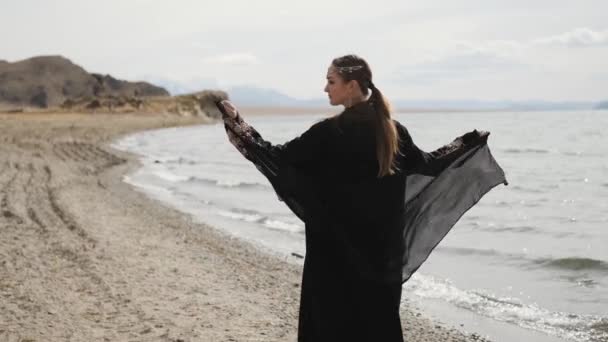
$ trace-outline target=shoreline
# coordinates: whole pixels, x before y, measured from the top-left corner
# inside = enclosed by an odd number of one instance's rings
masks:
[[[236,103],[238,109],[243,115],[260,116],[287,115],[322,115],[329,116],[338,114],[343,110],[342,106],[307,107],[292,107],[270,106],[239,106]],[[430,108],[394,107],[391,113],[404,114],[416,114],[439,113],[461,114],[464,113],[497,113],[520,112],[526,112],[535,113],[533,112],[560,111],[558,110],[533,110],[511,109],[494,109],[490,108],[484,109],[439,108]]]
[[[0,114],[1,139],[0,152],[0,226],[3,233],[0,246],[0,340],[15,341],[73,340],[204,341],[296,341],[301,267],[258,250],[253,246],[208,225],[194,222],[191,216],[171,208],[147,196],[122,180],[124,176],[139,167],[138,156],[109,147],[111,143],[126,135],[151,129],[206,123],[203,119],[178,117],[174,115],[34,114]],[[483,341],[477,334],[467,335],[426,319],[412,307],[402,309],[402,324],[406,341]]]

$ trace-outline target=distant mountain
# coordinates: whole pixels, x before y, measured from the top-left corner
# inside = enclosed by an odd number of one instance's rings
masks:
[[[595,109],[608,109],[608,99],[607,101],[603,101],[596,105]]]
[[[251,86],[238,86],[227,89],[231,100],[235,103],[244,106],[299,106],[303,104],[303,101],[296,99],[272,89],[263,88],[259,88]]]
[[[508,106],[507,109],[516,110],[528,110],[532,111],[537,110],[581,110],[592,109],[594,105],[594,102],[582,101],[542,101],[538,100],[536,101],[530,100],[532,101],[507,101]]]
[[[406,110],[410,109],[417,110],[518,110],[523,111],[546,110],[568,110],[591,109],[596,105],[592,102],[576,101],[544,101],[540,100],[512,101],[507,100],[499,101],[465,100],[401,100],[397,99],[391,101],[392,106],[398,110]],[[284,94],[274,89],[260,88],[253,86],[242,86],[228,89],[231,100],[240,105],[261,106],[282,106],[305,107],[324,107],[329,105],[327,98],[301,99],[297,99]]]
[[[593,108],[593,102],[557,101],[543,101],[539,100],[517,101],[510,101],[506,100],[502,101],[463,100],[417,100],[413,101],[401,100],[397,100],[392,103],[394,107],[402,109],[453,110],[510,110],[529,111],[552,110],[572,110],[589,109]]]
[[[172,96],[192,94],[200,91],[204,89],[218,89],[219,87],[217,80],[213,78],[201,77],[194,77],[188,80],[181,80],[179,81],[160,76],[144,76],[143,80],[162,87],[168,91]]]
[[[29,106],[46,108],[60,105],[67,100],[76,100],[89,97],[117,96],[134,97],[157,96],[168,96],[169,94],[165,89],[145,82],[130,82],[117,79],[109,75],[90,73],[62,56],[40,56],[12,63],[0,60],[0,103],[19,106]]]

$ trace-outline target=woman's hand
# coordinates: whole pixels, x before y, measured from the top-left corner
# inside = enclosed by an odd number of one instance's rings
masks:
[[[233,119],[237,117],[238,115],[238,111],[236,107],[229,101],[228,100],[224,100],[220,102],[220,104],[223,108],[225,113],[230,117]]]
[[[475,130],[472,131],[467,133],[462,136],[462,140],[464,144],[468,145],[477,143],[479,141],[487,141],[488,135],[489,137],[490,132],[486,131],[479,131],[475,129]]]

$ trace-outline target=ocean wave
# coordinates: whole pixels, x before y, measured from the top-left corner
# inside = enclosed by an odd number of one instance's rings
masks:
[[[184,180],[184,182],[193,183],[201,183],[206,185],[210,185],[225,188],[233,188],[246,189],[257,188],[266,190],[271,188],[270,185],[254,182],[234,181],[203,178],[193,176],[188,178]]]
[[[600,286],[600,283],[594,279],[589,278],[586,274],[569,274],[561,275],[559,278],[575,284],[578,286],[588,288],[594,288]],[[597,300],[594,299],[590,302],[595,303]],[[579,299],[579,302],[584,300]]]
[[[166,181],[173,182],[179,182],[186,181],[189,177],[177,175],[173,173],[165,171],[156,171],[152,173],[157,177]]]
[[[591,181],[590,179],[585,177],[581,178],[582,177],[577,177],[575,178],[561,178],[560,180],[561,182],[576,183],[582,182],[583,183],[588,183]]]
[[[143,190],[149,193],[153,196],[161,195],[164,196],[172,195],[171,191],[164,187],[154,185],[148,183],[135,181],[132,177],[128,176],[124,176],[123,179],[124,182],[130,184]]]
[[[181,156],[177,158],[162,158],[164,159],[159,158],[155,160],[155,163],[175,164],[184,165],[195,165],[199,163],[199,161],[197,160],[189,159]]]
[[[552,259],[548,258],[538,259],[534,262],[544,267],[560,269],[564,270],[577,271],[587,270],[604,271],[608,271],[608,262],[600,260],[588,258],[580,257],[568,257],[566,258],[562,258]]]
[[[304,231],[302,226],[295,224],[288,223],[283,221],[274,219],[266,218],[262,223],[267,227],[273,229],[285,230],[298,233]]]
[[[579,156],[583,155],[583,153],[579,151],[574,151],[576,152],[570,151],[563,151],[565,152],[561,152],[561,154],[569,156]]]
[[[560,184],[556,184],[550,183],[548,184],[541,184],[540,186],[544,188],[551,189],[556,189],[560,188]]]
[[[494,249],[481,249],[462,247],[456,247],[438,246],[437,251],[446,253],[466,256],[470,255],[493,256],[508,256]]]
[[[287,222],[271,217],[267,216],[255,211],[239,209],[235,209],[231,210],[222,210],[218,212],[219,215],[236,220],[260,224],[270,229],[283,231],[287,231],[297,233],[301,233],[305,230],[301,225]]]
[[[601,157],[606,155],[602,152],[593,152],[593,150],[590,150],[586,151],[564,151],[560,153],[567,156],[584,157]]]
[[[550,153],[550,151],[545,149],[540,149],[528,148],[522,149],[514,148],[510,148],[503,151],[506,153],[526,153],[543,154]]]
[[[437,246],[437,252],[463,256],[469,256],[473,255],[477,256],[496,257],[506,260],[517,261],[524,266],[526,265],[558,270],[571,271],[593,271],[608,272],[608,262],[591,258],[579,257],[574,257],[552,258],[548,257],[540,258],[535,258],[525,254],[510,253],[506,253],[493,249],[482,249],[463,247],[447,247]]]
[[[504,207],[511,208],[515,206],[534,207],[538,207],[543,205],[542,203],[550,201],[544,197],[543,197],[540,197],[529,200],[523,200],[519,199],[507,201],[508,200],[497,200],[492,204],[496,207]],[[521,191],[533,192],[537,191],[540,192],[544,192],[546,191],[539,190],[521,189]],[[544,188],[548,188],[549,187],[540,186]]]
[[[464,223],[466,226],[471,227],[472,230],[493,233],[516,234],[525,234],[542,235],[547,237],[551,237],[555,239],[574,238],[586,239],[592,237],[588,234],[577,231],[555,231],[542,226],[522,225],[516,225],[506,226],[486,223],[477,221],[478,222],[470,222]],[[552,217],[551,215],[550,219],[554,221],[558,221],[562,224],[578,222],[576,218],[570,217],[565,218],[561,217]]]
[[[218,214],[222,216],[230,218],[247,222],[260,222],[266,218],[261,214],[256,212],[239,212],[230,210],[226,211],[227,210],[220,210],[222,211],[218,211]]]
[[[513,187],[512,185],[512,189],[516,191],[530,193],[545,193],[548,191],[536,189],[528,187],[523,187],[518,185],[514,185]]]
[[[544,234],[541,230],[536,227],[530,226],[507,226],[505,227],[495,227],[491,229],[494,232],[506,232],[525,233],[529,233]]]
[[[494,224],[483,224],[477,221],[465,223],[467,225],[473,228],[471,229],[497,233],[523,233],[536,234],[555,235],[555,233],[545,231],[540,228],[535,226],[525,225],[503,226],[497,226]]]
[[[467,291],[458,288],[448,281],[417,273],[405,285],[408,293],[412,293],[416,296],[425,299],[437,299],[446,301],[457,307],[500,321],[509,323],[571,340],[584,342],[601,341],[608,337],[608,317],[592,315],[582,315],[564,312],[552,311],[534,304],[528,304],[515,297],[500,297],[482,290]]]

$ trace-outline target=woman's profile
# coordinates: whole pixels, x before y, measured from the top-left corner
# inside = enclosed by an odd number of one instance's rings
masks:
[[[420,266],[462,215],[493,187],[506,181],[504,173],[492,156],[487,145],[488,132],[471,131],[433,152],[424,152],[415,145],[405,126],[392,118],[389,104],[373,82],[371,69],[365,60],[355,55],[346,55],[333,60],[327,71],[325,88],[331,105],[344,105],[344,110],[339,114],[316,123],[300,136],[281,145],[268,142],[251,126],[247,124],[230,101],[218,102],[228,136],[232,144],[267,177],[279,197],[305,224],[306,251],[302,280],[298,335],[298,341],[403,341],[399,309],[403,284]]]

